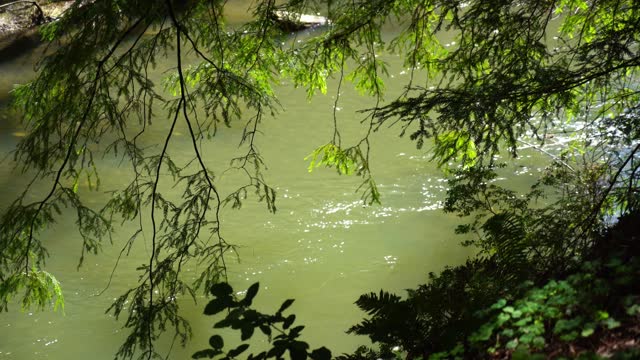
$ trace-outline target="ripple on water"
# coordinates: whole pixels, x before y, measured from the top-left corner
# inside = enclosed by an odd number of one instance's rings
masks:
[[[361,200],[356,200],[345,202],[326,201],[318,207],[311,210],[311,219],[305,220],[299,219],[298,222],[303,233],[309,233],[316,229],[348,229],[357,225],[365,225],[385,222],[385,218],[399,217],[404,213],[411,213],[437,210],[443,207],[443,199],[446,193],[446,179],[431,177],[423,180],[416,191],[416,186],[412,184],[394,183],[378,185],[385,198],[385,206],[378,206],[364,207]],[[406,198],[416,195],[420,198],[420,203],[413,206],[406,206]],[[394,206],[394,203],[402,204],[404,206]],[[393,201],[398,199],[402,201]]]

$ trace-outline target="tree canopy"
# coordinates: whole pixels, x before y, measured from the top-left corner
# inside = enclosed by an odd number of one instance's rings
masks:
[[[369,130],[356,142],[346,143],[341,137],[338,121],[334,121],[333,136],[311,153],[309,165],[334,167],[339,174],[360,176],[362,200],[369,205],[382,201],[370,168],[370,134],[389,124],[421,146],[432,140],[434,159],[453,176],[446,209],[468,215],[482,213],[459,231],[485,234],[474,244],[486,252],[505,251],[538,260],[540,268],[555,266],[589,249],[590,237],[604,228],[607,217],[632,211],[638,207],[638,85],[640,6],[635,1],[607,0],[466,1],[450,0],[257,0],[251,3],[252,18],[244,24],[227,24],[224,1],[77,0],[60,19],[41,28],[41,35],[51,45],[39,64],[37,79],[14,90],[15,102],[22,114],[27,133],[13,154],[19,172],[35,171],[34,181],[50,180],[50,190],[36,202],[27,201],[33,182],[3,211],[0,221],[0,309],[6,310],[12,297],[21,292],[23,305],[44,307],[53,299],[62,300],[61,284],[45,268],[47,253],[40,232],[55,220],[63,207],[75,209],[83,249],[79,264],[111,237],[115,222],[150,218],[151,227],[141,226],[126,244],[129,249],[143,231],[151,232],[149,262],[140,269],[139,283],[116,300],[108,311],[125,319],[130,332],[116,358],[158,356],[153,345],[163,331],[171,327],[185,343],[191,335],[189,324],[180,316],[175,296],[191,296],[226,279],[224,254],[233,246],[224,236],[219,214],[227,207],[238,208],[247,197],[255,197],[275,213],[277,193],[264,179],[264,161],[257,147],[263,115],[281,112],[274,87],[286,78],[310,97],[317,93],[335,92],[337,107],[341,88],[348,82],[376,100],[376,106],[361,112]],[[574,134],[576,142],[562,154],[551,154],[556,165],[540,187],[555,185],[565,193],[560,207],[532,210],[529,201],[541,195],[540,191],[523,200],[491,183],[506,154],[516,156],[523,140],[541,149],[550,134],[577,120],[585,126]],[[217,126],[242,126],[242,139],[238,139],[244,154],[231,162],[227,168],[244,175],[246,183],[222,198],[215,175],[228,169],[211,169],[202,152],[202,143],[216,136]],[[94,143],[103,143],[103,152],[129,164],[133,180],[99,210],[86,205],[76,189],[81,178],[98,187],[100,175]],[[283,42],[289,31],[275,15],[276,11],[327,16],[331,23],[298,42]],[[385,94],[386,64],[380,54],[400,53],[411,74],[402,94]],[[187,125],[192,142],[192,162],[174,163],[168,149],[180,121]],[[165,141],[158,149],[142,148],[137,139],[160,120],[168,120]],[[176,65],[160,85],[149,79],[158,58],[171,57]],[[166,171],[183,192],[181,199],[166,198],[158,186]],[[554,236],[531,236],[510,246],[505,236],[533,228],[541,235],[551,222]],[[195,283],[185,283],[180,272],[191,261],[207,264]],[[402,29],[389,40],[381,31],[389,21]],[[169,109],[169,119],[156,119],[157,104]],[[439,40],[444,32],[456,39],[446,46]],[[338,78],[338,89],[328,89],[327,79]],[[514,268],[515,261],[498,265]]]

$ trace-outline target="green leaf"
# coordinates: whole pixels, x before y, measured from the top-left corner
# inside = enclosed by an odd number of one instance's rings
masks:
[[[604,322],[608,329],[613,329],[618,327],[622,324],[621,323],[613,318],[609,317]]]
[[[503,308],[507,303],[508,302],[504,299],[499,299],[498,301],[491,306],[491,309],[495,310]]]
[[[537,336],[533,338],[532,345],[537,348],[543,348],[545,344],[545,339],[541,336]]]
[[[261,352],[255,356],[252,354],[249,355],[248,360],[262,360],[266,359],[267,353],[264,351]]]
[[[210,290],[211,295],[218,297],[225,297],[230,295],[234,292],[233,291],[232,287],[227,283],[222,282],[224,283],[218,283],[213,285]]]
[[[494,324],[489,323],[480,327],[480,329],[473,334],[471,335],[470,340],[476,342],[486,341],[490,338],[493,333],[494,328]]]
[[[223,328],[231,326],[234,320],[235,319],[229,319],[228,317],[214,324],[214,328]]]
[[[435,136],[435,146],[433,151],[432,160],[437,160],[437,165],[447,171],[448,171],[448,162],[452,161],[461,162],[463,167],[467,169],[473,166],[476,162],[477,155],[476,146],[469,133],[461,131],[448,131],[448,132]]]
[[[259,282],[255,282],[257,283],[252,284],[247,291],[246,295],[242,302],[244,306],[251,306],[252,302],[252,301],[258,292],[259,288]]]
[[[296,317],[295,314],[291,314],[286,318],[285,319],[283,323],[283,327],[284,329],[288,329],[293,323],[294,322]]]
[[[633,316],[639,314],[640,314],[640,305],[638,304],[634,304],[628,307],[627,306],[626,312],[628,315]]]
[[[524,326],[533,320],[531,316],[528,316],[521,319],[514,323],[515,326],[520,327]]]
[[[295,299],[288,299],[286,300],[285,300],[277,312],[280,313],[281,313],[291,306],[293,304],[294,300]]]
[[[563,341],[571,341],[575,340],[578,336],[578,333],[575,331],[571,331],[571,332],[561,335],[560,338]]]
[[[320,347],[322,348],[315,349],[310,355],[310,357],[314,360],[331,360],[331,355],[332,357],[331,351],[325,347]]]
[[[211,300],[206,306],[204,312],[205,315],[213,315],[218,313],[222,311],[228,307],[229,303],[228,299],[226,298],[218,298]]]
[[[307,356],[307,352],[305,351],[293,348],[289,348],[289,353],[291,357],[292,360],[306,360]]]
[[[592,327],[587,327],[582,330],[581,335],[583,337],[587,337],[591,336],[594,332],[594,328]]]
[[[513,339],[508,342],[507,343],[505,346],[507,349],[515,349],[519,343],[518,340],[519,339]]]
[[[242,344],[240,345],[234,349],[231,350],[227,353],[228,357],[232,358],[238,356],[249,348],[249,345],[247,344]]]
[[[247,324],[241,328],[241,340],[244,341],[252,337],[252,336],[254,332],[254,328],[251,324]]]
[[[193,360],[194,359],[198,359],[207,357],[208,358],[212,358],[217,355],[221,353],[219,350],[207,349],[199,351],[198,351],[192,355]]]
[[[501,326],[505,323],[510,320],[511,316],[507,313],[500,313],[497,318],[496,320],[496,324],[499,326]]]
[[[210,346],[215,349],[221,349],[224,347],[224,343],[223,338],[219,335],[214,335],[210,337],[209,342]]]
[[[276,357],[274,358],[278,359],[283,355],[287,348],[286,347],[284,342],[280,341],[280,342],[277,341],[273,343],[274,347],[267,353],[267,358]]]
[[[289,333],[289,338],[294,338],[298,337],[300,333],[305,327],[306,326],[301,325],[293,328],[292,327]]]
[[[349,152],[342,149],[338,146],[332,143],[328,143],[316,149],[310,154],[303,159],[309,161],[308,171],[312,172],[314,168],[321,166],[330,167],[335,167],[340,174],[348,175],[352,174],[356,166],[357,162],[355,158]]]
[[[51,304],[54,297],[56,298],[53,308],[56,310],[60,307],[64,313],[64,299],[61,286],[57,279],[51,274],[43,270],[38,270],[34,265],[29,272],[21,272],[10,276],[4,279],[0,285],[0,299],[6,301],[10,298],[10,294],[18,291],[23,288],[27,289],[21,301],[21,307],[23,311],[29,310],[34,303],[40,310]],[[2,309],[1,303],[0,301],[0,309]]]
[[[580,325],[581,321],[580,319],[561,319],[556,322],[556,323],[553,330],[554,334],[559,334],[566,331],[574,329]]]
[[[268,335],[266,336],[271,336],[272,332],[271,327],[263,324],[264,325],[260,325],[259,327],[263,334]]]
[[[308,353],[307,355],[308,344],[304,342],[299,341],[295,341],[291,343],[290,344],[288,350],[292,360],[306,360]]]
[[[533,342],[534,336],[531,334],[525,334],[521,336],[520,335],[519,341],[524,344],[529,344]]]

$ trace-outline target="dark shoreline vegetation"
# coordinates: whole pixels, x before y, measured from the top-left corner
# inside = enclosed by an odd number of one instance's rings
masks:
[[[254,284],[240,297],[228,283],[226,258],[234,248],[232,239],[225,238],[220,214],[255,199],[272,212],[276,211],[276,191],[264,175],[266,164],[259,150],[263,115],[282,112],[273,88],[285,81],[312,96],[336,91],[331,136],[308,156],[309,171],[321,166],[335,169],[339,175],[360,177],[362,203],[374,206],[384,201],[372,171],[370,134],[391,127],[420,147],[430,147],[432,159],[449,179],[444,211],[460,215],[465,223],[454,230],[478,253],[465,263],[428,276],[425,282],[402,297],[382,290],[362,295],[355,303],[367,316],[347,332],[367,336],[376,346],[337,356],[339,360],[408,359],[632,359],[640,357],[640,186],[640,3],[633,1],[611,0],[505,1],[410,0],[252,1],[250,19],[244,24],[226,24],[224,1],[78,0],[58,19],[39,28],[42,39],[53,46],[39,64],[35,81],[15,87],[12,96],[26,130],[13,155],[17,172],[35,174],[22,193],[3,206],[0,222],[0,311],[20,303],[24,309],[64,306],[63,285],[46,268],[47,250],[41,234],[66,209],[74,209],[83,246],[78,266],[89,256],[98,256],[120,221],[140,224],[119,255],[123,255],[147,232],[150,252],[135,284],[116,299],[106,312],[123,321],[128,336],[114,353],[116,359],[164,359],[156,344],[168,332],[183,345],[206,334],[193,334],[175,299],[211,295],[204,314],[216,315],[215,328],[238,329],[242,342],[262,333],[270,348],[252,355],[248,343],[226,350],[224,338],[215,333],[209,338],[209,348],[194,353],[193,358],[329,360],[331,344],[314,348],[302,340],[304,327],[296,324],[292,300],[285,300],[273,315],[251,308],[260,285]],[[523,140],[551,157],[552,162],[527,194],[517,193],[497,183],[499,170],[516,156]],[[97,191],[100,185],[99,157],[109,155],[131,166],[132,181],[99,209],[89,206],[78,189],[81,180]],[[342,88],[350,81],[358,91],[375,99],[375,106],[360,112],[368,130],[354,142],[343,141],[336,113]],[[244,151],[225,168],[210,169],[202,143],[215,138],[219,126],[241,126],[240,150]],[[284,25],[274,14],[321,14],[332,22],[290,44],[283,42],[297,24]],[[410,73],[403,94],[385,94],[384,82],[389,80],[384,54],[399,54]],[[174,162],[169,148],[177,124],[184,124],[192,143],[190,162]],[[169,123],[164,142],[154,149],[145,148],[137,141],[158,119]],[[148,76],[162,56],[176,60],[159,88]],[[230,170],[247,181],[223,196],[216,175]],[[555,131],[573,139],[559,152],[547,152],[543,147]],[[37,200],[30,199],[32,182],[50,180],[50,188]],[[159,179],[169,179],[183,194],[178,198],[164,194]],[[182,269],[195,263],[202,269],[194,282],[186,281]],[[400,29],[389,42],[382,29],[392,20]],[[154,113],[154,103],[169,111],[167,119]],[[453,34],[455,41],[442,45],[441,34]],[[337,78],[337,89],[328,89],[329,78]],[[569,123],[582,123],[581,130],[570,130]],[[99,151],[92,145],[108,141]]]

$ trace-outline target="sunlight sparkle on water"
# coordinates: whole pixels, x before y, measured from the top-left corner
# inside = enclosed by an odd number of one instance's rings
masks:
[[[47,342],[43,345],[48,346],[58,342],[58,339],[54,339],[52,340]]]

